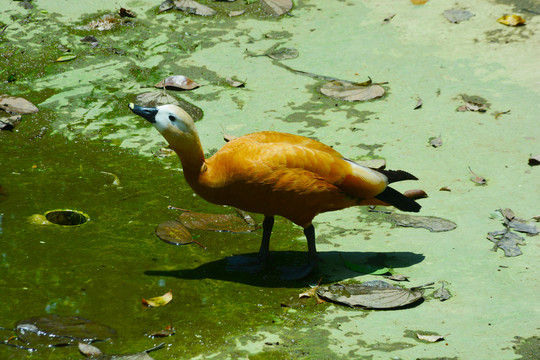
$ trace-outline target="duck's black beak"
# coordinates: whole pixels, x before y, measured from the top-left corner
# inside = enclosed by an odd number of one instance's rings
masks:
[[[144,107],[130,103],[129,106],[132,112],[142,117],[151,123],[155,123],[156,121],[155,117],[158,111],[158,109],[156,108]]]

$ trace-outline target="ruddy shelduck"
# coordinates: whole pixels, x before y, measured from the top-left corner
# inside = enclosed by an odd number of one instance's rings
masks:
[[[155,108],[143,107],[130,103],[129,107],[133,112],[149,121],[162,135],[181,160],[185,179],[195,193],[211,203],[231,206],[247,211],[264,215],[262,240],[258,258],[252,259],[252,264],[237,267],[247,269],[264,269],[269,259],[269,243],[275,215],[281,216],[302,227],[308,243],[308,264],[287,275],[287,278],[303,278],[317,267],[318,260],[315,243],[315,232],[312,220],[317,214],[358,205],[392,205],[403,211],[419,212],[421,205],[387,185],[392,182],[402,180],[417,180],[414,176],[404,171],[377,170],[360,165],[346,158],[329,146],[309,138],[291,134],[269,131],[258,132],[236,138],[228,142],[210,158],[205,158],[199,137],[193,120],[189,114],[176,105],[162,105]]]

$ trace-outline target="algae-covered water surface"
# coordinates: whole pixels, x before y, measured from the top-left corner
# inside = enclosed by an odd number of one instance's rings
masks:
[[[406,1],[396,4],[365,1],[293,1],[293,8],[279,15],[279,1],[199,1],[217,12],[206,17],[173,8],[188,1],[160,2],[133,0],[118,4],[107,1],[7,1],[0,15],[0,93],[30,100],[40,112],[23,116],[12,130],[0,130],[0,342],[0,359],[84,359],[76,346],[49,347],[23,343],[14,338],[17,322],[40,315],[78,316],[112,328],[117,333],[111,339],[93,343],[108,355],[135,354],[163,343],[163,347],[148,354],[154,359],[339,359],[438,358],[467,359],[534,359],[538,352],[538,310],[533,302],[539,282],[534,272],[539,254],[538,236],[524,236],[520,257],[505,257],[485,236],[503,227],[498,209],[510,208],[531,225],[539,217],[540,169],[527,161],[540,152],[537,60],[540,56],[538,5],[532,1],[474,1],[463,4]],[[195,195],[184,179],[179,161],[165,147],[164,139],[147,123],[130,112],[127,105],[146,92],[155,99],[167,95],[194,116],[206,155],[214,154],[224,143],[223,138],[267,129],[308,136],[328,144],[352,160],[386,159],[387,168],[411,171],[420,181],[396,186],[400,191],[415,187],[426,191],[421,215],[451,220],[458,228],[441,233],[395,225],[384,214],[356,208],[320,215],[314,220],[321,260],[319,271],[302,281],[284,281],[276,268],[304,261],[306,247],[302,229],[278,217],[272,235],[272,269],[256,274],[227,271],[227,256],[257,253],[262,230],[239,234],[194,230],[191,235],[207,249],[195,245],[173,246],[156,238],[155,227],[180,215],[173,207],[208,213],[235,213],[234,209],[210,204]],[[382,269],[405,276],[408,288],[434,282],[434,286],[424,290],[424,301],[400,310],[374,312],[298,297],[312,286],[381,279]],[[371,78],[385,94],[368,101],[350,101],[324,95],[320,89],[333,78],[360,84]],[[40,216],[57,209],[76,210],[88,215],[89,221],[73,227],[39,223]],[[171,75],[185,75],[201,86],[190,90],[158,90],[153,85]],[[142,300],[172,292],[172,302],[160,307],[144,307]],[[496,21],[505,14],[518,14],[527,24],[511,28]],[[151,337],[169,326],[175,330],[172,336]],[[453,24],[444,11],[465,16]],[[441,302],[441,285],[452,295]],[[360,274],[366,268],[378,269],[380,274]],[[421,336],[439,336],[436,342],[422,341]],[[251,214],[259,225],[264,217]]]

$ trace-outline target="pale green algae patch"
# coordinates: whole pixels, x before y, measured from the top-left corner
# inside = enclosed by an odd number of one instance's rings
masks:
[[[142,335],[173,323],[178,334],[165,340],[169,348],[152,354],[156,359],[169,357],[232,358],[425,358],[516,358],[512,341],[515,335],[532,340],[539,315],[530,302],[535,295],[531,262],[539,253],[531,237],[521,257],[509,259],[491,251],[484,234],[500,225],[488,217],[498,207],[510,207],[524,218],[537,214],[538,172],[525,164],[537,145],[538,74],[532,72],[540,55],[535,14],[524,28],[514,29],[497,24],[496,18],[526,5],[496,5],[484,0],[466,4],[477,15],[463,24],[449,24],[441,14],[450,4],[429,1],[425,6],[352,2],[297,2],[291,17],[265,19],[254,13],[239,18],[199,18],[174,12],[155,15],[156,4],[139,0],[122,4],[139,15],[130,25],[108,32],[92,32],[76,29],[87,21],[117,10],[115,4],[97,1],[81,9],[59,1],[28,13],[11,1],[0,17],[8,26],[2,41],[2,91],[27,97],[43,110],[39,115],[25,118],[15,134],[2,134],[2,184],[10,197],[2,203],[2,262],[7,275],[0,280],[10,302],[0,312],[3,327],[44,312],[79,315],[117,328],[120,338],[102,348],[111,354],[139,351],[158,343]],[[415,308],[397,311],[369,312],[309,303],[295,312],[279,306],[307,288],[307,282],[289,284],[278,281],[275,273],[247,276],[224,272],[226,255],[257,251],[260,235],[198,234],[209,250],[165,245],[152,235],[156,224],[174,217],[167,204],[203,211],[227,211],[195,198],[183,180],[176,159],[141,159],[138,154],[151,155],[164,143],[158,133],[129,111],[125,105],[165,76],[184,74],[204,85],[193,92],[173,93],[205,111],[197,126],[207,153],[223,145],[221,125],[232,136],[267,129],[303,134],[324,141],[352,159],[385,157],[389,167],[409,170],[421,179],[418,183],[396,184],[400,190],[419,186],[431,195],[422,201],[422,214],[444,217],[459,223],[453,232],[434,234],[422,230],[396,228],[364,210],[352,209],[320,216],[315,220],[323,264],[312,282],[340,281],[359,275],[343,267],[340,256],[359,261],[373,258],[389,262],[411,278],[411,284],[447,281],[455,297],[443,303],[433,299]],[[285,61],[291,68],[357,81],[389,81],[384,99],[354,105],[326,99],[317,91],[322,82],[289,72],[264,57],[247,57],[244,50],[261,53],[277,42],[298,49],[300,58]],[[24,220],[29,215],[68,205],[89,213],[92,220],[78,230],[29,227]],[[279,219],[273,237],[278,265],[303,258],[305,243],[300,230]],[[487,114],[456,113],[464,95],[480,95],[492,104]],[[176,298],[165,308],[142,310],[139,298],[159,295],[171,289]],[[445,335],[445,342],[425,345],[408,337],[408,330],[430,330]],[[488,186],[477,187],[469,181],[468,165],[488,179]],[[229,75],[247,81],[245,89],[231,89],[222,80]],[[53,63],[66,47],[78,57],[69,63]],[[92,33],[102,45],[94,50],[78,39]],[[122,189],[110,186],[110,178],[100,171],[116,173],[122,181]],[[443,147],[434,150],[426,143],[430,137],[442,135]],[[56,349],[50,357],[66,358],[66,349]],[[510,113],[495,120],[493,113],[510,109]],[[425,102],[421,110],[412,110],[419,97]],[[397,14],[387,25],[381,21],[393,12]],[[132,152],[102,144],[109,142]],[[437,191],[449,185],[451,193]],[[0,346],[0,352],[14,350]]]

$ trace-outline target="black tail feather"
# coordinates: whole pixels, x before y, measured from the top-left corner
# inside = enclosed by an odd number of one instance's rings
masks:
[[[418,180],[418,178],[411,174],[405,171],[401,170],[390,170],[376,169],[372,169],[383,174],[388,178],[388,183],[391,183],[399,181],[408,180]]]
[[[409,198],[402,194],[398,191],[388,186],[382,193],[378,194],[375,198],[398,208],[399,210],[411,212],[418,212],[421,207],[417,202]]]

